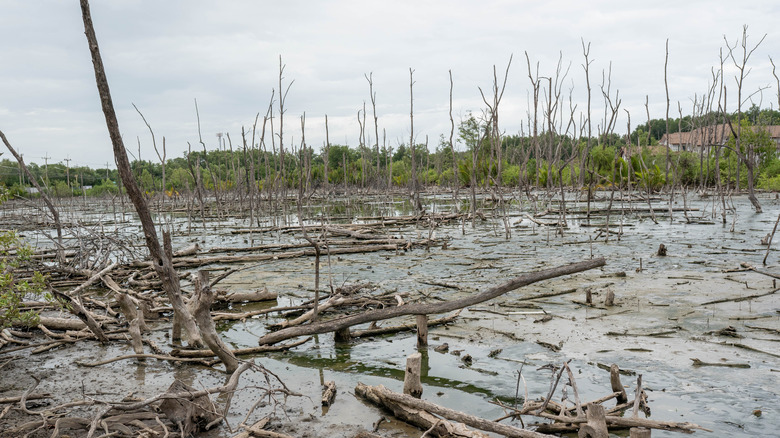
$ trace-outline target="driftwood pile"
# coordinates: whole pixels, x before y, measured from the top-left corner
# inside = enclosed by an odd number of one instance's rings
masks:
[[[698,430],[710,431],[695,424],[652,420],[637,416],[640,411],[649,417],[650,409],[647,404],[647,395],[642,387],[641,376],[638,376],[634,399],[629,401],[625,390],[621,383],[617,365],[612,365],[610,372],[612,393],[589,402],[581,402],[573,372],[567,362],[558,368],[552,366],[552,382],[548,395],[535,400],[528,399],[527,389],[522,406],[511,406],[499,401],[492,402],[505,410],[506,415],[494,421],[451,409],[420,399],[422,387],[405,381],[403,394],[396,393],[383,386],[369,386],[359,383],[355,389],[355,394],[364,399],[391,412],[396,417],[425,431],[423,436],[438,437],[487,437],[484,431],[508,437],[529,438],[551,437],[563,433],[577,433],[579,437],[607,438],[610,432],[629,429],[632,438],[650,437],[650,429],[656,429],[688,433]],[[562,395],[559,402],[552,399],[565,371],[567,377],[562,385]],[[547,421],[524,424],[522,416],[529,416]],[[416,373],[408,366],[414,361],[411,355],[407,364],[407,380]],[[520,427],[501,423],[507,419],[519,420]],[[568,387],[572,390],[574,399],[572,404],[568,406],[569,399],[567,393]],[[613,408],[604,405],[612,399],[617,401]],[[524,378],[519,371],[518,379]]]
[[[62,310],[72,313],[76,318],[42,317],[37,327],[48,340],[40,342],[22,340],[31,336],[21,328],[3,332],[0,354],[27,349],[37,353],[61,346],[91,340],[103,343],[126,342],[133,346],[134,353],[93,362],[78,362],[82,366],[98,366],[119,360],[163,360],[213,366],[223,363],[231,378],[225,386],[204,391],[193,391],[178,384],[165,393],[146,400],[99,401],[94,399],[76,400],[38,411],[28,409],[27,402],[33,398],[45,398],[49,395],[33,393],[35,386],[27,390],[23,396],[8,403],[18,403],[22,412],[35,418],[15,428],[12,432],[23,435],[37,429],[54,427],[57,434],[62,430],[86,430],[91,437],[97,429],[114,436],[125,436],[165,434],[175,430],[187,432],[208,429],[221,422],[230,404],[218,410],[207,396],[216,393],[229,393],[234,390],[240,374],[250,368],[267,373],[262,367],[239,360],[239,356],[288,349],[306,342],[308,334],[336,332],[340,340],[417,329],[419,345],[427,345],[427,327],[452,322],[464,307],[489,300],[517,288],[542,280],[602,266],[604,259],[595,259],[523,275],[463,299],[436,303],[419,303],[404,294],[394,293],[364,294],[373,287],[365,283],[345,286],[323,295],[321,302],[311,301],[298,306],[274,307],[260,312],[300,312],[291,315],[261,339],[259,346],[246,349],[233,349],[223,343],[214,327],[214,320],[243,319],[259,313],[236,311],[213,311],[215,298],[224,302],[275,298],[274,294],[264,290],[235,293],[215,291],[213,287],[223,276],[210,282],[206,270],[189,274],[193,288],[185,302],[200,330],[200,339],[209,349],[175,348],[166,352],[144,334],[150,325],[165,324],[173,315],[172,342],[178,339],[175,314],[163,294],[153,288],[158,284],[150,274],[126,273],[131,268],[113,263],[97,271],[69,269],[73,278],[80,274],[84,280],[66,292],[55,292]],[[417,315],[416,323],[352,329],[355,325],[393,318],[404,315]],[[335,310],[352,312],[314,322],[312,310],[316,302],[321,317]],[[133,279],[147,281],[149,289],[139,291],[131,286]],[[70,411],[75,407],[92,409],[91,417],[84,417]],[[101,283],[108,292],[104,295],[92,293]],[[26,303],[45,311],[47,303]],[[438,318],[428,319],[428,315],[453,312]],[[192,258],[197,249],[178,256]],[[282,393],[293,394],[280,381]],[[278,342],[294,338],[302,338],[286,344]],[[326,405],[334,400],[331,395],[325,398]]]

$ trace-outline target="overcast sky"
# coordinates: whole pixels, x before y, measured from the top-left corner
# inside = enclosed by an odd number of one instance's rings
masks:
[[[513,58],[500,109],[500,128],[507,134],[519,134],[528,117],[530,84],[525,52],[541,76],[554,76],[560,55],[568,74],[562,85],[567,112],[570,94],[578,113],[585,110],[586,94],[582,40],[590,44],[593,132],[603,123],[602,74],[611,64],[613,100],[617,90],[622,103],[617,133],[626,133],[625,107],[631,114],[632,126],[645,121],[645,96],[649,96],[651,118],[665,117],[664,70],[665,42],[669,40],[669,89],[674,117],[678,101],[689,114],[694,96],[706,93],[726,37],[734,44],[741,36],[743,25],[748,25],[749,46],[766,37],[751,59],[746,91],[769,87],[754,98],[765,107],[777,107],[777,91],[768,56],[780,63],[780,3],[775,0],[727,1],[457,1],[306,1],[92,0],[92,15],[126,147],[137,156],[139,139],[142,159],[156,159],[149,132],[132,104],[141,110],[157,136],[158,145],[166,138],[168,158],[183,156],[188,144],[200,149],[194,101],[198,102],[203,140],[210,149],[217,147],[217,132],[229,133],[235,149],[241,145],[241,127],[250,130],[257,113],[265,114],[274,89],[278,114],[279,56],[285,65],[283,88],[294,81],[287,94],[284,133],[285,147],[301,145],[301,115],[306,114],[305,142],[318,150],[325,140],[324,116],[328,114],[330,143],[357,145],[360,129],[356,116],[366,103],[371,144],[374,140],[369,87],[364,75],[373,74],[380,138],[385,131],[388,147],[409,142],[409,68],[414,70],[414,134],[419,144],[427,137],[432,151],[442,134],[449,135],[449,70],[454,78],[454,120],[484,110],[478,87],[490,92],[495,64],[500,79],[512,54]],[[0,0],[0,128],[28,162],[59,162],[70,157],[71,165],[114,166],[111,146],[101,109],[77,0]],[[726,83],[735,94],[734,66],[726,66]]]

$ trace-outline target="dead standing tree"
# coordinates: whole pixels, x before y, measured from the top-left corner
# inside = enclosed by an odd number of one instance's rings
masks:
[[[416,149],[414,140],[413,105],[414,100],[413,97],[413,87],[414,83],[413,76],[414,71],[411,67],[409,70],[410,74],[410,137],[409,148],[411,155],[411,168],[412,201],[414,205],[415,212],[422,213],[423,208],[419,196],[419,190],[417,176]]]
[[[451,127],[449,138],[449,145],[452,156],[453,183],[454,187],[453,196],[453,200],[456,211],[459,211],[458,198],[460,183],[459,185],[458,168],[458,160],[455,152],[453,140],[455,125],[452,113],[453,106],[452,101],[453,97],[453,79],[451,70],[449,70],[450,87],[449,94],[449,116]]]
[[[505,203],[503,198],[502,185],[502,137],[498,123],[499,119],[499,105],[504,93],[513,56],[510,55],[503,80],[500,89],[495,64],[493,67],[493,73],[492,102],[487,99],[482,89],[479,88],[480,94],[485,104],[488,108],[490,130],[488,136],[496,161],[497,176],[494,182],[498,193],[499,205],[505,230],[505,236],[508,240],[511,236],[511,232],[507,217]],[[487,177],[490,178],[490,170]]]
[[[97,86],[106,123],[112,143],[117,168],[128,195],[136,210],[143,228],[146,244],[149,251],[153,266],[174,309],[175,315],[182,323],[189,337],[189,343],[193,345],[202,346],[202,340],[194,318],[185,305],[182,298],[178,275],[173,266],[170,256],[161,248],[155,227],[146,201],[132,174],[130,164],[120,131],[110,92],[91,17],[88,0],[80,0],[85,31],[92,59]]]
[[[62,226],[60,221],[59,214],[57,210],[44,190],[40,186],[33,175],[29,170],[25,164],[23,158],[12,146],[1,130],[0,133],[0,137],[7,148],[16,159],[20,166],[27,175],[30,182],[35,186],[44,202],[51,213],[57,232],[57,237],[55,244],[57,247],[56,257],[61,266],[66,262],[62,238]]]
[[[755,162],[755,153],[753,144],[749,143],[745,145],[744,155],[741,150],[742,145],[741,138],[742,128],[741,124],[742,112],[742,102],[744,80],[748,75],[750,71],[747,67],[748,60],[753,53],[760,45],[766,37],[766,33],[752,48],[748,48],[748,41],[747,26],[744,26],[741,39],[732,46],[724,34],[724,39],[729,57],[738,71],[735,80],[737,87],[737,123],[736,130],[729,119],[726,119],[735,138],[735,149],[738,156],[744,161],[747,171],[748,197],[755,209],[756,213],[762,213],[762,208],[758,200],[755,195],[754,180]],[[735,51],[738,45],[741,47],[741,57],[737,58]]]

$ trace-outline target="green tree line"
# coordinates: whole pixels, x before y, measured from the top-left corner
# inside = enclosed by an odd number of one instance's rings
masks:
[[[473,182],[482,187],[493,185],[550,187],[586,184],[631,186],[658,189],[669,183],[706,186],[746,184],[747,172],[737,170],[742,164],[736,154],[733,136],[725,146],[705,150],[672,153],[670,160],[673,170],[668,182],[663,170],[666,164],[665,149],[657,144],[666,132],[666,119],[654,119],[635,128],[629,137],[611,133],[590,139],[542,132],[535,137],[517,134],[501,136],[501,175],[499,175],[488,124],[469,115],[459,124],[454,157],[447,139],[442,136],[435,145],[423,144],[375,147],[332,144],[317,153],[307,146],[286,154],[282,164],[279,154],[254,148],[238,151],[221,149],[189,152],[165,162],[165,178],[160,161],[138,160],[132,161],[132,170],[142,189],[149,195],[187,193],[200,189],[209,192],[246,188],[253,184],[261,191],[277,188],[297,188],[303,183],[307,189],[327,186],[406,186],[412,179],[412,154],[416,155],[417,181],[426,186],[470,186]],[[121,186],[115,169],[80,166],[69,167],[61,163],[44,164],[28,163],[28,167],[41,186],[55,197],[118,194]],[[750,127],[780,123],[780,112],[754,107],[743,113],[742,151],[751,144],[756,152],[758,170],[755,183],[758,188],[780,190],[780,162],[775,144],[766,131]],[[30,196],[30,183],[15,161],[4,159],[0,161],[0,183],[9,189],[11,196]],[[714,114],[696,118],[689,116],[669,120],[669,132],[685,132],[717,119]]]

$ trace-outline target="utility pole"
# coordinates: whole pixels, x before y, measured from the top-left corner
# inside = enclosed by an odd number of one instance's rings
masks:
[[[66,161],[66,169],[67,183],[69,189],[70,187],[69,168],[69,162],[73,159],[67,158],[63,160]]]
[[[45,180],[46,178],[45,184],[48,188],[49,185],[48,168],[48,159],[52,158],[47,155],[43,157],[40,157],[45,160]]]
[[[109,179],[109,164],[110,163],[106,162],[106,181],[110,180]]]

